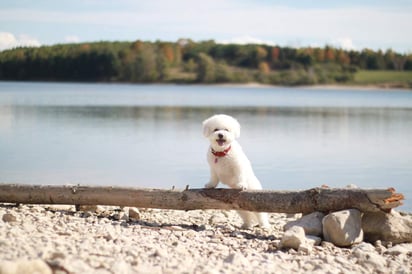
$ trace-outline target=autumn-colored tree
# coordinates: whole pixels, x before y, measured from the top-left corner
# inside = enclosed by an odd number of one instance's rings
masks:
[[[338,62],[343,65],[349,65],[350,63],[350,59],[346,52],[344,50],[340,49],[339,51],[338,49],[337,56]]]
[[[25,61],[26,59],[26,54],[24,50],[17,50],[15,56],[17,60],[21,61]]]
[[[173,47],[169,44],[164,44],[160,47],[162,48],[162,52],[168,63],[173,63],[174,59],[174,51]]]
[[[256,57],[258,60],[262,60],[266,58],[268,54],[267,50],[264,48],[260,46],[257,46],[256,49]]]
[[[86,51],[85,52],[90,50],[90,44],[86,43],[87,44],[83,44],[80,46],[80,50],[82,51]]]
[[[310,55],[312,56],[314,53],[314,49],[310,47],[308,48],[306,48],[303,50],[305,54]]]
[[[276,62],[279,61],[280,50],[279,47],[273,47],[271,51],[271,60],[272,62]]]
[[[132,42],[131,49],[134,50],[135,52],[139,52],[143,49],[144,45],[144,42],[143,42],[139,40],[135,41],[133,44]]]
[[[335,54],[333,48],[331,48],[327,46],[325,49],[325,60],[330,62],[335,61]]]
[[[324,49],[320,48],[318,48],[316,49],[314,54],[317,62],[321,63],[325,61],[325,53]]]
[[[270,73],[270,68],[267,62],[260,62],[259,65],[258,70],[259,68],[259,72],[266,75]]]
[[[188,79],[193,80],[193,73],[196,73],[200,82],[249,81],[257,81],[279,83],[283,79],[291,79],[285,83],[293,84],[317,82],[321,83],[350,81],[357,69],[394,70],[412,70],[412,56],[389,50],[385,52],[372,50],[357,51],[353,50],[348,51],[327,46],[323,48],[298,48],[258,45],[219,44],[212,41],[195,42],[188,39],[182,39],[177,42],[145,42],[138,40],[134,42],[104,42],[71,44],[44,46],[37,48],[23,47],[0,51],[0,80],[74,81],[114,81],[153,82]],[[276,73],[270,72],[276,69]]]

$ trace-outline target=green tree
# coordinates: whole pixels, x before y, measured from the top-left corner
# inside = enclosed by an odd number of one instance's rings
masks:
[[[207,83],[212,83],[216,81],[215,64],[214,60],[211,57],[204,53],[199,53],[198,58],[198,60],[197,81]]]

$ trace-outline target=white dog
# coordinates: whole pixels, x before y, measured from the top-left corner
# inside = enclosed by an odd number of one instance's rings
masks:
[[[207,154],[208,162],[210,166],[210,180],[205,186],[205,188],[214,188],[218,185],[219,181],[228,186],[235,189],[262,189],[261,185],[254,173],[250,162],[244,153],[240,145],[235,139],[240,136],[240,125],[237,120],[230,116],[221,114],[210,117],[203,122],[203,135],[210,140],[210,147]],[[270,228],[267,214],[245,211],[238,211],[244,223],[242,227],[247,228],[251,228],[257,223],[264,228]]]

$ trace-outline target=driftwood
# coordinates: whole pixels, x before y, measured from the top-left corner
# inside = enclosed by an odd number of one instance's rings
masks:
[[[351,208],[355,208],[365,212],[377,212],[382,211],[387,212],[391,209],[402,204],[403,195],[395,193],[394,188],[384,189],[345,189],[317,188],[301,191],[284,191],[250,190],[244,191],[233,189],[187,189],[182,191],[176,190],[151,189],[122,187],[83,186],[35,185],[9,184],[0,184],[0,203],[47,204],[92,205],[130,206],[142,208],[152,208],[182,210],[211,209],[218,209],[229,210],[233,209],[266,212],[289,213],[308,213],[316,211],[328,212]]]

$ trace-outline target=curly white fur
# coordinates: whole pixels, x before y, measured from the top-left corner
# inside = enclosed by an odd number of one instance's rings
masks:
[[[215,188],[220,182],[234,189],[262,189],[261,185],[254,173],[250,162],[244,153],[240,145],[235,139],[240,136],[240,125],[237,120],[230,116],[221,114],[210,117],[203,122],[203,135],[210,140],[210,147],[207,154],[208,161],[210,168],[210,181],[204,186],[207,188]],[[270,226],[267,214],[245,211],[238,211],[244,223],[243,228],[251,228],[257,223],[262,227],[267,228]]]

